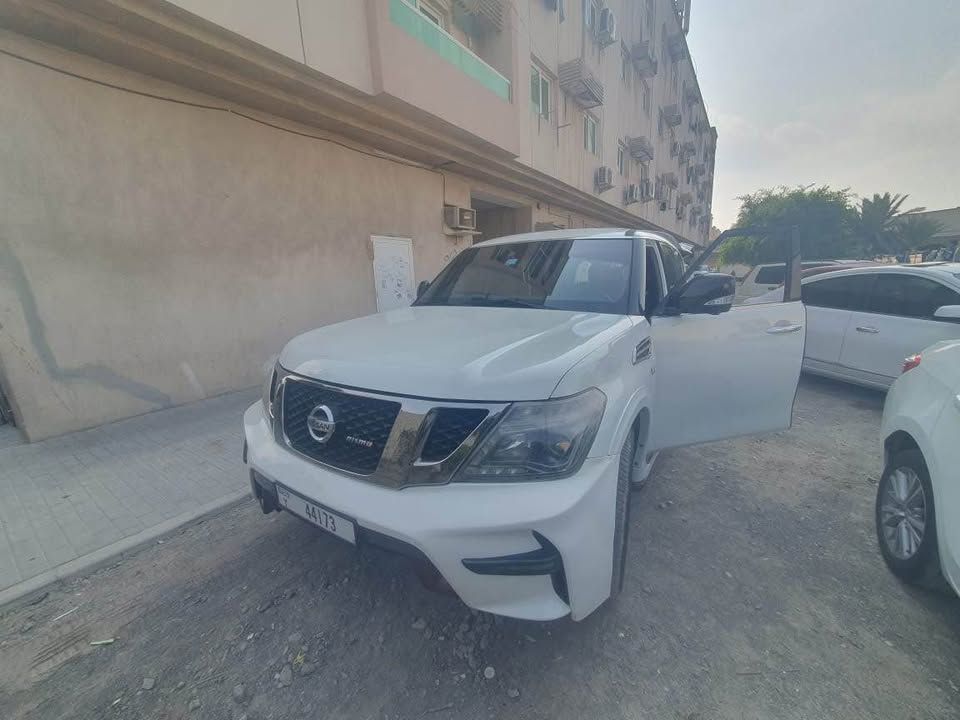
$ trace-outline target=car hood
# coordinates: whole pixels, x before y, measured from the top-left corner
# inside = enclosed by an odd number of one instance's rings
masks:
[[[480,401],[511,401],[549,398],[565,372],[592,351],[626,331],[633,323],[627,316],[540,309],[473,307],[419,306],[384,312],[327,326],[303,334],[290,341],[280,355],[280,364],[289,371],[338,385],[427,398]]]

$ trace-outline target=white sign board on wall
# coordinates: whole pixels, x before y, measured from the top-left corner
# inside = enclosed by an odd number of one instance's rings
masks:
[[[416,296],[412,250],[412,240],[405,238],[372,236],[373,254],[373,266],[377,306],[379,312],[410,306]]]

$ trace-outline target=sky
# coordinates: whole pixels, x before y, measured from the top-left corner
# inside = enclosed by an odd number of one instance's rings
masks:
[[[960,206],[960,0],[692,0],[689,46],[710,120],[719,132],[713,203],[714,224],[722,230],[734,225],[740,204],[736,197],[765,187],[825,184],[868,197],[877,192],[905,193],[910,196],[903,208],[921,206],[931,210]]]

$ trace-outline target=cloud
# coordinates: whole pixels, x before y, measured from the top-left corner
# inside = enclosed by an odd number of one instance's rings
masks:
[[[718,226],[727,227],[733,223],[740,203],[734,197],[763,187],[817,183],[849,188],[862,195],[888,191],[910,194],[910,205],[921,204],[932,209],[957,206],[960,183],[960,61],[925,87],[892,85],[885,89],[851,94],[845,97],[821,98],[799,105],[790,121],[765,126],[745,115],[715,112],[713,118],[719,132],[718,159],[714,212]]]

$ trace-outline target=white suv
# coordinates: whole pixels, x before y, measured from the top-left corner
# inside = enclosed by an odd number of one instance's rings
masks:
[[[657,450],[789,427],[804,342],[804,310],[800,300],[733,308],[733,276],[687,272],[676,246],[660,235],[623,229],[542,232],[498,239],[471,247],[456,256],[411,306],[308,331],[286,345],[259,401],[246,411],[244,455],[251,472],[252,490],[266,512],[285,508],[349,543],[378,545],[411,557],[438,574],[472,608],[524,619],[584,618],[621,587],[629,528],[629,491],[645,478]]]

